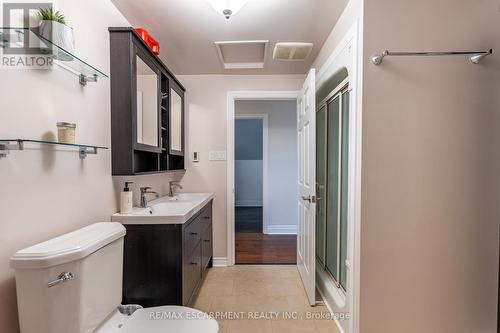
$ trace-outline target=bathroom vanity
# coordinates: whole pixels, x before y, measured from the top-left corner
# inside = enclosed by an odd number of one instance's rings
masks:
[[[163,305],[192,305],[207,270],[212,264],[212,205],[213,195],[205,193],[181,193],[173,197],[165,197],[150,202],[150,206],[146,208],[134,208],[133,214],[116,214],[112,216],[112,220],[123,224],[126,229],[124,248],[123,286],[123,304],[139,304],[145,307],[151,307]]]

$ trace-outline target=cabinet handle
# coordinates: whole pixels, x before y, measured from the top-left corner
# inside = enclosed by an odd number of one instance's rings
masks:
[[[196,232],[190,232],[190,235],[198,235],[198,233]]]
[[[204,216],[203,218],[208,220],[209,218],[210,220],[210,216]]]
[[[199,265],[195,262],[191,262],[190,265]]]
[[[206,239],[203,241],[209,243],[210,241],[210,239]]]

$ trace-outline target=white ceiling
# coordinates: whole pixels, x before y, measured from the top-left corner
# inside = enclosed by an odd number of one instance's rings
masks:
[[[305,74],[337,21],[348,0],[250,0],[241,10],[228,20],[218,13],[204,0],[111,0],[134,27],[145,27],[161,46],[161,58],[175,74]],[[236,40],[270,40],[264,69],[224,69],[218,56],[214,41],[234,41]],[[314,47],[309,57],[304,61],[275,61],[271,58],[275,42],[312,42]]]

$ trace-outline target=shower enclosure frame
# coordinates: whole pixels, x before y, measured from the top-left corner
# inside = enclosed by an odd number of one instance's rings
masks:
[[[324,170],[327,187],[329,183],[327,175],[329,171],[328,167],[329,163],[328,157],[329,157],[328,149],[329,137],[332,134],[328,131],[329,123],[329,112],[328,105],[337,98],[339,99],[339,117],[338,122],[339,126],[338,141],[339,139],[338,160],[338,171],[337,186],[338,190],[337,205],[337,228],[336,235],[337,241],[336,248],[336,272],[331,272],[328,267],[327,258],[327,232],[328,206],[326,202],[329,198],[320,198],[321,204],[326,205],[325,216],[325,222],[323,226],[324,241],[323,252],[323,260],[317,257],[317,262],[324,271],[330,276],[338,290],[345,298],[347,295],[347,287],[341,283],[341,249],[341,241],[342,213],[347,214],[348,210],[346,206],[346,211],[342,212],[342,199],[348,200],[349,196],[347,192],[344,199],[342,193],[343,181],[342,179],[344,167],[349,171],[349,165],[343,165],[343,153],[345,148],[349,153],[349,142],[344,147],[343,136],[343,112],[344,94],[349,92],[349,77],[346,77],[318,104],[316,112],[318,112],[325,108],[326,118],[324,125],[327,145],[324,146],[325,160],[325,168]],[[348,251],[348,244],[346,244],[344,251]],[[347,128],[349,131],[349,121],[347,121]],[[349,115],[350,110],[348,107],[347,114]],[[328,188],[324,192],[328,195]],[[346,239],[348,243],[349,238],[347,235]],[[346,236],[349,230],[345,230]],[[347,161],[350,159],[346,156]],[[346,180],[349,178],[347,174]],[[348,191],[348,185],[346,190]]]

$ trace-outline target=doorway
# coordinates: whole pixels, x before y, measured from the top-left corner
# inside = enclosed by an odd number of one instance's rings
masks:
[[[246,115],[237,114],[235,116],[235,142],[234,146],[235,162],[235,229],[237,234],[248,234],[246,233],[258,234],[265,233],[266,228],[264,220],[268,220],[264,216],[264,198],[264,183],[267,183],[267,128],[268,118],[266,114]]]
[[[232,121],[232,128],[231,145],[232,156],[228,155],[232,171],[232,179],[228,179],[228,184],[234,181],[232,188],[233,193],[230,210],[233,220],[233,224],[234,250],[234,264],[296,264],[297,220],[296,202],[297,194],[296,178],[297,174],[296,110],[296,98],[257,98],[235,98]]]

